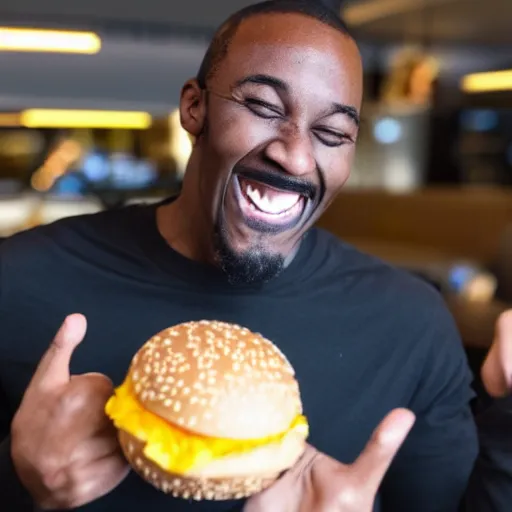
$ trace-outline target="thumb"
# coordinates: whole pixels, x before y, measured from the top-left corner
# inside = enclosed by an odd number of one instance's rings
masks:
[[[87,325],[86,318],[80,314],[73,314],[67,316],[54,338],[48,349],[42,358],[32,378],[29,389],[35,388],[49,390],[69,382],[70,376],[69,366],[72,355],[75,349],[85,336]]]
[[[487,391],[491,396],[496,397],[505,396],[512,386],[512,309],[501,314],[501,315],[496,323],[495,336],[493,343],[482,367],[481,373],[482,381]]]
[[[415,416],[411,411],[404,409],[396,409],[387,415],[374,432],[370,440],[364,450],[357,459],[351,466],[351,472],[361,481],[366,483],[366,491],[375,495],[390,465],[396,454],[405,440],[415,421]]]

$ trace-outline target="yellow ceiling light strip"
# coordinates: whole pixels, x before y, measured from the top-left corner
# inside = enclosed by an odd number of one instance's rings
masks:
[[[71,53],[78,54],[97,54],[101,49],[101,40],[99,36],[92,32],[67,31],[61,30],[36,29],[9,27],[0,27],[0,51],[35,52]]]
[[[504,71],[497,71],[471,74],[466,76],[462,79],[461,87],[464,92],[471,93],[496,92],[501,91],[508,91],[512,90],[512,70],[506,70]]]
[[[150,127],[152,123],[152,117],[148,112],[78,110],[28,109],[20,113],[20,124],[25,127],[30,128],[88,128],[131,129],[146,129]]]

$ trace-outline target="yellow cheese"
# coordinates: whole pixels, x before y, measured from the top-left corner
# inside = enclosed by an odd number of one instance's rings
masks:
[[[177,474],[183,474],[190,470],[202,467],[213,460],[232,454],[243,453],[264,445],[281,440],[291,432],[301,432],[306,438],[309,430],[307,420],[304,416],[298,415],[294,420],[287,431],[277,435],[259,439],[239,440],[216,438],[198,435],[171,424],[158,416],[144,409],[137,399],[132,389],[129,378],[115,390],[115,394],[108,401],[105,409],[106,413],[112,420],[117,429],[123,430],[145,443],[144,453],[147,458],[165,470]]]

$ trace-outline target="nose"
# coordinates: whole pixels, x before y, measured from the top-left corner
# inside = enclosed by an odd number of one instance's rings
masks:
[[[293,127],[285,131],[277,138],[271,141],[266,147],[265,153],[266,157],[273,161],[290,174],[298,176],[306,175],[311,173],[315,170],[316,166],[312,145],[308,133],[302,133],[298,127]]]

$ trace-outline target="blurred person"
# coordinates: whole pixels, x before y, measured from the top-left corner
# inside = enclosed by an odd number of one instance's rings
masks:
[[[348,180],[358,132],[362,90],[362,66],[358,47],[337,15],[312,2],[280,0],[253,5],[233,15],[216,33],[196,78],[184,84],[180,104],[181,124],[195,141],[180,195],[155,205],[139,205],[63,220],[13,236],[0,245],[0,381],[2,442],[0,457],[1,506],[10,511],[36,510],[133,511],[258,511],[454,512],[467,493],[467,510],[505,510],[497,498],[510,494],[510,470],[507,452],[510,428],[497,431],[494,425],[510,426],[509,416],[500,412],[509,399],[497,403],[479,431],[484,450],[478,459],[477,431],[470,408],[472,379],[457,330],[438,293],[415,278],[361,252],[313,225]],[[268,490],[246,501],[198,502],[175,499],[155,489],[132,472],[121,455],[115,433],[103,411],[114,384],[121,384],[133,355],[149,336],[171,325],[204,318],[239,323],[272,339],[295,367],[311,429],[310,446],[301,461]],[[496,340],[485,367],[484,381],[495,395],[505,395],[511,383],[510,325]],[[489,477],[501,471],[500,484]]]

